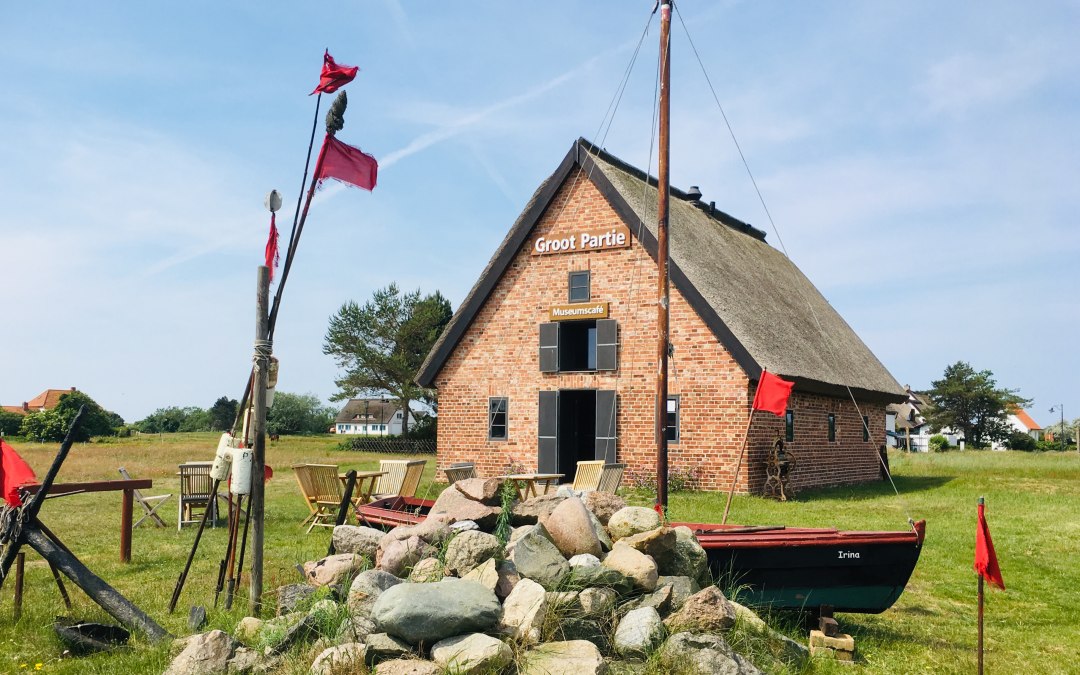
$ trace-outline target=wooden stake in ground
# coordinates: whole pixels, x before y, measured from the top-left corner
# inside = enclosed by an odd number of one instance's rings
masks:
[[[269,267],[259,266],[257,276],[256,332],[253,392],[252,391],[253,413],[252,427],[254,440],[253,446],[252,481],[250,503],[250,514],[252,529],[251,560],[249,612],[254,617],[260,616],[263,579],[264,522],[266,423],[266,396],[272,344],[269,338]]]

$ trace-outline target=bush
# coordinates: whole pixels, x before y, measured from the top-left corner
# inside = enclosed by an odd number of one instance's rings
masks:
[[[0,410],[0,435],[9,436],[18,435],[23,418],[21,414]]]
[[[1036,443],[1035,450],[1041,452],[1055,451],[1060,452],[1063,450],[1061,440],[1055,440],[1051,441],[1045,440],[1041,440]],[[1065,443],[1065,451],[1076,451],[1076,445]]]
[[[682,468],[669,466],[668,475],[668,492],[694,491],[699,489],[702,470],[700,466]],[[637,489],[655,493],[656,489],[656,470],[635,470],[629,467],[626,471],[626,479],[630,486]]]
[[[1009,449],[1013,450],[1030,452],[1037,450],[1037,441],[1029,435],[1019,431],[1013,431],[1010,435],[1005,444]]]
[[[937,452],[942,452],[947,451],[950,447],[948,440],[944,435],[936,434],[929,439],[928,444],[930,451]]]

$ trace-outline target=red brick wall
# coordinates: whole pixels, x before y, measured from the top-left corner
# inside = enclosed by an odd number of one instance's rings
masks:
[[[529,254],[536,237],[561,237],[578,230],[621,225],[621,221],[595,187],[579,173],[569,177],[435,379],[439,394],[438,465],[461,461],[475,461],[480,475],[497,475],[513,465],[536,471],[538,390],[615,389],[618,393],[618,460],[641,472],[655,468],[654,411],[656,368],[656,265],[634,238],[632,248],[540,256]],[[669,394],[680,396],[680,441],[670,445],[669,461],[672,468],[700,467],[703,490],[722,490],[729,486],[746,425],[751,393],[749,379],[675,287],[671,287],[670,338],[675,350],[669,369]],[[866,412],[880,438],[864,444],[849,402],[822,396],[796,396],[796,441],[788,446],[799,456],[794,478],[798,486],[831,485],[877,478],[875,448],[884,442],[883,405]],[[538,357],[539,324],[547,321],[550,305],[567,303],[568,272],[590,269],[592,301],[610,302],[610,318],[619,321],[619,369],[614,372],[578,373],[540,373]],[[763,456],[777,434],[783,434],[783,422],[766,413],[757,413],[738,490],[758,490],[764,481]],[[487,440],[488,397],[509,397],[507,441]],[[839,444],[821,444],[827,433],[823,409],[838,410]]]

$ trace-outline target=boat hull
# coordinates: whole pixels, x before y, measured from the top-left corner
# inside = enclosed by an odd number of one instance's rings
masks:
[[[909,531],[864,532],[817,528],[755,527],[698,523],[671,523],[690,527],[705,550],[711,572],[723,588],[736,589],[741,602],[757,607],[820,612],[825,607],[837,612],[880,613],[892,606],[902,593],[919,558],[925,530],[925,521],[920,521]],[[356,509],[360,524],[384,528],[418,524],[424,520],[433,501],[394,497],[373,502]]]

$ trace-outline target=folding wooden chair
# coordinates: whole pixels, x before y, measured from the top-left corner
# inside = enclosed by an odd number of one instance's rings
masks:
[[[594,460],[590,461],[578,461],[573,486],[574,491],[596,491],[599,489],[601,476],[605,462],[604,460]]]
[[[180,474],[180,487],[178,511],[178,531],[186,524],[199,522],[201,515],[206,509],[210,510],[208,517],[212,527],[216,526],[217,516],[217,510],[216,499],[212,503],[210,495],[214,484],[210,474],[212,463],[206,462],[179,464]]]
[[[427,460],[380,460],[380,471],[386,472],[379,480],[372,498],[374,500],[394,496],[411,497],[415,496]]]
[[[291,467],[293,470],[302,495],[310,512],[308,516],[302,521],[301,526],[307,525],[310,520],[314,517],[318,510],[315,504],[315,490],[313,486],[308,468],[311,465],[305,464],[296,464]]]
[[[598,491],[615,494],[617,489],[620,485],[627,465],[624,463],[612,463],[603,465]]]
[[[297,478],[304,496],[313,512],[304,522],[312,521],[307,530],[308,534],[315,526],[334,527],[339,506],[343,497],[343,486],[338,474],[338,465],[307,464],[294,467]],[[305,484],[310,491],[305,491]]]
[[[444,469],[444,471],[450,484],[453,484],[460,480],[468,479],[477,477],[474,463],[468,462],[455,463]]]
[[[142,495],[141,490],[132,490],[134,500],[144,509],[145,513],[132,527],[137,527],[148,518],[158,527],[164,527],[167,525],[155,511],[173,494],[149,496],[149,497]],[[121,467],[117,470],[125,480],[133,480],[124,467]]]

